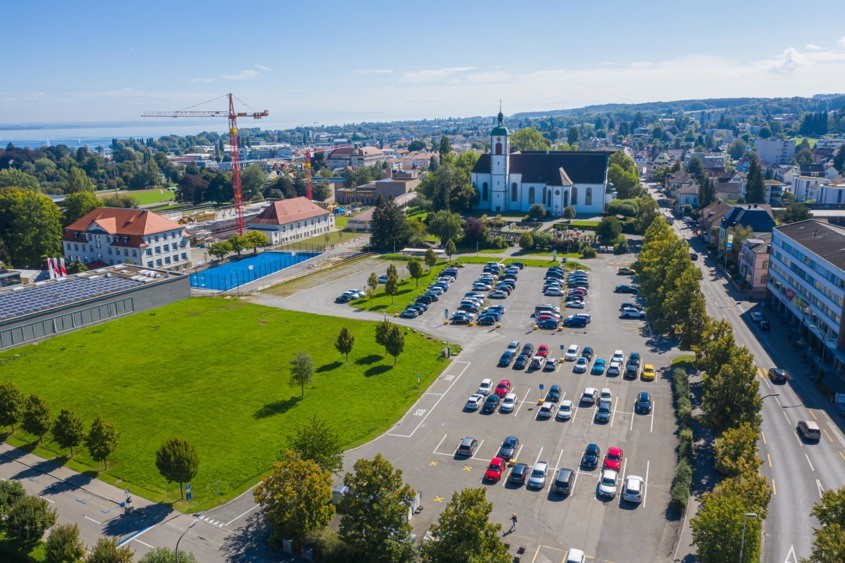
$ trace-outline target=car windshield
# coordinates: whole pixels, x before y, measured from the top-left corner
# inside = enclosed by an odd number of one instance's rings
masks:
[[[542,477],[544,474],[542,469],[534,469],[532,472],[532,477]]]
[[[608,455],[608,459],[613,460],[618,460],[620,459],[619,454],[615,453],[609,453]]]
[[[488,468],[488,469],[493,470],[497,470],[499,469],[499,465],[493,462],[491,462]]]
[[[611,485],[615,484],[615,480],[613,477],[609,476],[604,476],[602,479],[602,484],[605,485]]]
[[[512,447],[515,446],[516,442],[516,438],[512,437],[509,437],[505,440],[504,445],[508,447]]]

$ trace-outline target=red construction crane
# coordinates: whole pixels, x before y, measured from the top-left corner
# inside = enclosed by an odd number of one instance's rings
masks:
[[[141,117],[170,117],[174,118],[181,117],[227,117],[229,126],[230,142],[232,149],[233,183],[234,199],[236,215],[236,228],[239,235],[244,233],[244,216],[241,179],[240,178],[239,151],[237,117],[250,117],[257,119],[268,116],[270,111],[247,113],[241,112],[237,114],[234,110],[234,95],[230,93],[221,97],[228,97],[229,111],[215,110],[208,111],[186,110],[181,110],[169,112],[162,111],[148,112],[143,113]]]

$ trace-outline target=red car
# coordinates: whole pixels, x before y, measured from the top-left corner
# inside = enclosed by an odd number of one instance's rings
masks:
[[[494,457],[486,470],[484,476],[485,480],[492,482],[496,482],[500,479],[506,468],[506,463],[504,459],[500,457]]]
[[[536,355],[540,356],[541,357],[547,357],[549,352],[549,347],[545,344],[541,344],[538,349]]]
[[[623,460],[623,450],[618,447],[610,447],[607,451],[603,466],[604,469],[611,469],[618,472],[621,468]]]
[[[503,397],[509,393],[511,389],[511,383],[508,379],[504,379],[500,381],[495,390],[495,394],[500,395],[498,396]]]

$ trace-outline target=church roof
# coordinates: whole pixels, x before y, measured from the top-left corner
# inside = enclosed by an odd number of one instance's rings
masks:
[[[613,153],[609,151],[528,151],[509,154],[509,165],[511,173],[522,174],[522,183],[536,183],[554,186],[562,186],[567,177],[573,184],[601,184],[605,182],[609,156]],[[474,173],[490,173],[491,167],[491,156],[489,153],[481,156],[472,171]]]

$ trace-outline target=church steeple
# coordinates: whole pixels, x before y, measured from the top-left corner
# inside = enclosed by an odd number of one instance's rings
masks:
[[[509,132],[507,128],[503,125],[504,116],[501,110],[501,100],[500,102],[500,110],[497,116],[497,127],[494,128],[491,133],[491,136],[508,136]]]

